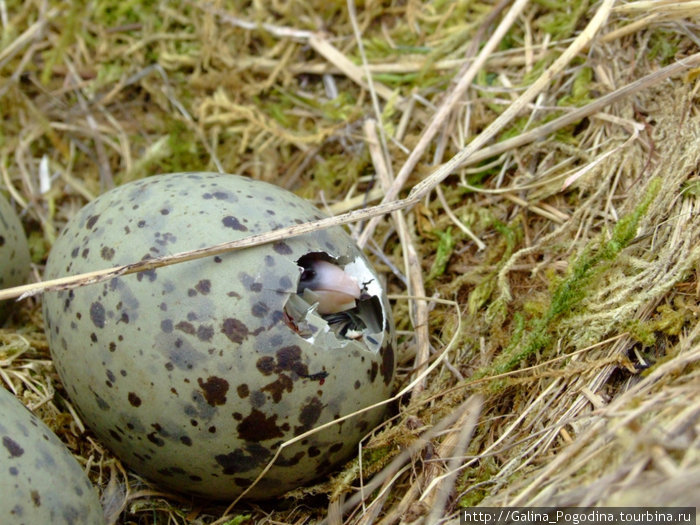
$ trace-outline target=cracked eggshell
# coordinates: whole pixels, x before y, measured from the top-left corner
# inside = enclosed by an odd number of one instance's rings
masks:
[[[0,289],[7,288],[23,284],[29,275],[30,267],[30,256],[26,237],[20,221],[11,204],[0,194]],[[0,302],[0,325],[4,319],[7,302]]]
[[[253,482],[285,440],[390,397],[395,370],[393,323],[388,302],[376,272],[343,229],[332,228],[281,241],[116,278],[108,282],[44,295],[46,329],[57,370],[83,419],[118,456],[140,474],[178,491],[218,499],[236,497]],[[278,187],[234,175],[207,173],[183,173],[150,177],[111,190],[87,205],[72,219],[54,245],[47,264],[46,279],[99,269],[212,245],[323,217],[320,211],[306,201]],[[322,317],[310,310],[303,320],[305,335],[291,320],[284,307],[296,295],[301,269],[295,261],[308,253],[324,253],[359,279],[379,310],[378,323],[359,340],[336,337]],[[383,406],[333,425],[284,448],[272,468],[247,496],[267,499],[319,477],[355,452],[358,441],[382,419]]]
[[[0,523],[18,525],[50,524],[59,525],[100,525],[105,523],[97,493],[79,464],[59,439],[40,419],[26,409],[10,392],[0,386],[0,496]]]

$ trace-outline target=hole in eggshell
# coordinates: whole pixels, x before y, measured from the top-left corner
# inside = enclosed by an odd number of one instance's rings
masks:
[[[384,337],[385,317],[381,300],[382,288],[362,258],[339,257],[335,258],[324,252],[309,252],[296,261],[300,271],[297,283],[297,293],[289,296],[284,307],[285,322],[289,328],[310,343],[331,348],[358,344],[361,349],[377,353],[381,347]]]

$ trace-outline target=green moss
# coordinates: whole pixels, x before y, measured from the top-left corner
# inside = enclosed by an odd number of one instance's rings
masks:
[[[388,463],[395,455],[392,453],[393,447],[386,445],[385,446],[381,446],[369,448],[366,447],[362,449],[362,459],[363,469],[367,472],[376,472]],[[353,463],[358,463],[358,459],[354,458]]]
[[[546,312],[548,305],[543,301],[536,297],[528,299],[523,303],[522,308],[524,313],[531,317],[535,317],[542,316]]]
[[[626,329],[634,339],[646,346],[652,346],[656,341],[656,337],[654,333],[653,323],[645,322],[635,319],[626,324]]]
[[[492,102],[496,97],[496,92],[491,92],[487,89],[479,91],[479,98],[484,101],[489,109],[497,114],[502,113],[505,107],[503,104]],[[485,71],[487,70],[482,69],[477,74],[475,78],[475,83],[486,88],[497,85],[498,80],[498,76],[496,73]]]
[[[651,35],[646,56],[649,61],[660,61],[663,65],[667,65],[674,60],[678,51],[678,44],[681,38],[679,34],[663,30],[657,30]]]
[[[547,68],[556,58],[557,54],[549,50],[541,59],[535,61],[535,62],[530,70],[526,72],[521,83],[522,86],[528,86],[538,79]]]
[[[223,525],[243,525],[247,523],[250,523],[252,519],[252,514],[243,514],[237,516],[230,520],[224,523],[226,524]]]
[[[343,152],[338,154],[327,155],[324,159],[316,163],[313,168],[313,180],[314,184],[310,185],[307,189],[309,196],[317,194],[319,189],[328,192],[332,190],[334,194],[343,194],[354,184],[369,165],[369,156],[366,151],[359,155],[348,157],[347,153]]]
[[[111,26],[124,25],[132,23],[142,23],[148,19],[157,19],[161,18],[156,11],[160,4],[155,0],[102,0],[95,3],[95,7],[94,18],[106,26]]]
[[[122,184],[155,173],[171,173],[189,171],[201,171],[208,165],[209,157],[194,131],[184,122],[174,119],[164,125],[170,130],[168,134],[145,145],[146,149],[141,157],[137,160],[129,173],[122,173],[115,176],[115,183]],[[138,142],[137,137],[133,141]]]
[[[541,5],[547,9],[547,12],[536,18],[535,25],[543,31],[552,35],[552,40],[560,40],[570,37],[575,31],[581,19],[587,12],[589,5],[589,0],[535,0]]]
[[[264,108],[268,115],[284,128],[295,128],[295,122],[296,118],[291,116],[290,110],[294,107],[289,102],[284,100],[278,101],[266,100],[263,105],[260,99],[256,97],[256,104]]]
[[[662,304],[657,309],[657,316],[650,324],[650,328],[671,336],[677,336],[681,334],[684,328],[691,324],[696,322],[696,304],[685,305],[683,298],[679,297],[674,300],[672,304]]]
[[[31,259],[36,265],[45,262],[48,252],[48,246],[44,235],[39,231],[31,231],[27,237],[29,249],[30,249]]]
[[[489,493],[489,487],[488,482],[498,473],[499,469],[495,459],[487,456],[481,459],[476,467],[472,467],[464,469],[456,484],[456,493],[464,495],[458,500],[457,505],[460,508],[470,508],[479,504]]]
[[[452,234],[452,227],[443,232],[437,231],[432,232],[437,235],[439,239],[437,245],[435,258],[427,278],[428,282],[444,274],[447,265],[456,245],[456,241]]]
[[[175,120],[171,122],[171,130],[168,137],[168,144],[171,154],[168,158],[163,161],[163,172],[179,172],[184,171],[199,170],[208,163],[203,161],[206,155],[202,150],[198,139],[194,131],[183,122]]]
[[[642,201],[632,212],[620,219],[614,228],[610,240],[600,243],[598,247],[588,246],[572,264],[572,268],[568,276],[562,280],[554,290],[549,308],[542,316],[535,319],[523,340],[523,344],[512,345],[505,349],[499,358],[492,364],[484,375],[498,375],[515,369],[524,360],[548,347],[552,339],[554,325],[560,318],[570,316],[575,312],[590,288],[593,278],[608,269],[605,263],[613,260],[635,237],[639,223],[662,186],[658,178],[652,180]]]
[[[700,179],[695,178],[695,179],[684,182],[682,188],[682,194],[685,196],[696,196],[694,197],[700,196]]]
[[[565,96],[558,100],[557,105],[570,107],[573,106],[578,107],[587,104],[593,100],[593,99],[590,95],[591,86],[593,82],[593,70],[589,67],[581,67],[579,71],[574,78],[570,94]]]
[[[432,48],[421,45],[416,45],[415,41],[416,35],[411,32],[399,31],[397,35],[402,43],[398,45],[393,46],[388,42],[384,36],[380,36],[363,39],[365,53],[368,59],[383,59],[387,57],[420,54],[426,54],[430,52]],[[360,57],[356,57],[357,64],[361,63]]]
[[[45,63],[40,77],[42,84],[47,85],[54,73],[55,66],[62,63],[67,49],[74,43],[86,10],[86,6],[84,1],[77,1],[69,3],[69,8],[68,8],[63,16],[53,22],[56,24],[63,25],[63,29],[60,33],[58,43],[44,53]]]
[[[500,235],[500,242],[490,251],[484,264],[489,265],[493,264],[496,267],[486,275],[470,294],[467,302],[469,313],[473,315],[488,302],[496,288],[498,273],[502,267],[508,260],[512,254],[519,240],[522,236],[522,231],[519,226],[519,218],[511,224],[507,225],[495,219],[492,219],[492,226]]]

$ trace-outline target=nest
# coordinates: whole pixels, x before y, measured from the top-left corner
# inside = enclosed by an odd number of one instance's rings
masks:
[[[625,2],[367,2],[359,5],[330,2],[97,3],[1,2],[0,188],[21,214],[32,249],[34,285],[0,330],[0,381],[61,437],[99,489],[109,523],[241,524],[246,523],[443,523],[457,519],[461,508],[476,506],[696,505],[700,470],[700,341],[698,272],[700,268],[700,118],[698,106],[700,51],[698,2],[635,1]],[[79,207],[110,187],[153,174],[178,171],[223,171],[272,182],[315,202],[348,228],[386,277],[399,330],[399,376],[390,419],[367,435],[356,456],[333,475],[269,503],[221,505],[166,493],[129,471],[97,441],[76,414],[54,370],[42,328],[40,282],[45,258],[60,229]]]

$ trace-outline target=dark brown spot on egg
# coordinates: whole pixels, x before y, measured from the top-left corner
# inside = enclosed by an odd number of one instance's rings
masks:
[[[240,343],[249,335],[249,331],[246,325],[238,319],[232,318],[228,318],[224,320],[221,331],[225,334],[228,339],[235,343]]]
[[[317,397],[313,397],[309,402],[302,407],[299,413],[298,419],[302,426],[296,426],[294,430],[295,435],[298,435],[312,429],[314,424],[317,422],[323,409],[323,405]]]
[[[255,468],[259,465],[267,461],[271,454],[266,448],[255,444],[246,445],[246,450],[238,449],[229,453],[215,456],[215,459],[220,466],[223,467],[223,474],[230,475],[238,474],[249,471]]]
[[[203,394],[209,405],[214,406],[226,404],[226,394],[229,388],[229,384],[225,379],[213,376],[211,376],[205,381],[198,377],[198,383],[202,390]]]
[[[200,325],[197,329],[197,338],[201,341],[210,341],[214,334],[214,329],[212,326],[204,325]]]
[[[95,393],[93,393],[96,402],[99,408],[104,411],[109,411],[111,407],[110,406],[107,402],[98,395]]]
[[[104,260],[111,261],[115,254],[115,250],[114,249],[110,247],[104,246],[101,251],[101,256]]]
[[[251,311],[252,315],[256,317],[261,318],[265,316],[269,311],[269,306],[262,302],[257,302],[252,306]]]
[[[86,223],[86,228],[88,229],[92,229],[97,222],[100,216],[98,215],[94,215],[89,217]]]
[[[204,295],[208,294],[210,292],[211,288],[211,281],[208,279],[202,279],[204,280],[200,280],[195,286],[195,289],[200,293]]]
[[[138,395],[131,391],[128,395],[128,399],[130,404],[135,407],[139,407],[142,403],[142,401],[139,397]]]
[[[258,442],[280,437],[284,435],[280,428],[276,425],[277,413],[268,417],[262,412],[256,409],[252,409],[251,413],[242,420],[237,427],[239,438],[247,441]]]
[[[239,221],[236,217],[231,216],[227,216],[222,219],[223,225],[228,228],[231,228],[235,230],[245,232],[249,229]]]
[[[329,471],[332,466],[332,465],[328,459],[325,459],[319,463],[316,467],[315,471],[316,471],[317,475],[320,475],[324,474]]]
[[[273,402],[278,403],[281,399],[284,391],[291,392],[293,389],[293,382],[290,377],[282,373],[280,373],[277,380],[264,386],[261,391],[269,392],[271,394]]]
[[[370,370],[368,370],[368,374],[370,381],[370,382],[374,382],[376,378],[378,370],[378,366],[376,362],[372,362]]]
[[[301,362],[301,348],[295,344],[291,346],[283,347],[276,352],[278,368],[282,370],[293,371],[298,375],[304,377],[309,375],[307,366]]]
[[[273,373],[275,369],[275,362],[273,357],[269,356],[263,356],[258,359],[256,363],[256,368],[264,375],[269,375]]]
[[[384,382],[387,386],[391,383],[394,371],[394,353],[393,349],[391,345],[386,345],[381,351],[382,363],[380,367],[380,371],[382,375]]]
[[[275,465],[286,467],[292,467],[298,464],[300,460],[304,457],[305,453],[306,452],[300,451],[290,458],[285,458],[281,456],[275,461]]]
[[[248,385],[244,383],[244,384],[239,385],[237,388],[237,392],[240,398],[244,398],[248,397],[249,393],[250,393]]]
[[[3,436],[2,441],[3,445],[10,455],[10,457],[21,457],[24,453],[24,449],[15,441],[8,436]]]
[[[194,334],[196,330],[195,330],[194,326],[190,323],[185,321],[181,321],[175,325],[175,328],[187,334],[192,335]]]
[[[293,251],[290,246],[283,241],[279,241],[274,243],[273,243],[272,247],[275,252],[281,255],[289,255],[293,253]]]
[[[277,361],[280,368],[287,370],[291,370],[296,362],[298,362],[301,356],[301,348],[297,345],[292,345],[279,349],[276,353],[277,357]]]
[[[159,447],[161,447],[165,445],[165,443],[163,439],[156,435],[156,432],[150,432],[152,433],[147,434],[147,439],[154,444]]]

